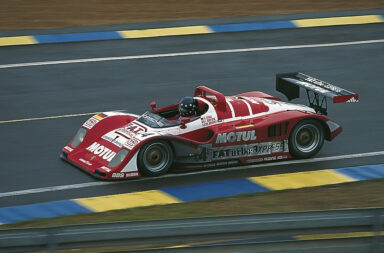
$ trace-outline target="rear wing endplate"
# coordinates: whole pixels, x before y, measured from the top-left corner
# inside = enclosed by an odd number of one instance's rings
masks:
[[[293,73],[276,74],[276,90],[282,93],[290,100],[300,97],[300,88],[304,88],[306,90],[307,96],[310,106],[318,113],[326,115],[327,113],[327,98],[331,98],[333,103],[358,102],[358,94],[351,92],[321,80],[312,77],[299,72]]]

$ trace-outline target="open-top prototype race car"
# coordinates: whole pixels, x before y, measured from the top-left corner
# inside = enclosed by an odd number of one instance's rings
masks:
[[[193,97],[186,97],[176,104],[157,109],[155,101],[150,104],[152,110],[140,115],[121,112],[106,112],[95,115],[84,123],[69,144],[62,149],[61,158],[98,178],[105,179],[122,179],[143,176],[158,176],[167,172],[171,167],[193,169],[221,167],[292,158],[308,158],[314,156],[322,147],[324,140],[332,141],[342,130],[340,126],[326,117],[327,111],[327,98],[331,99],[333,103],[358,102],[359,95],[301,73],[289,73],[276,75],[276,89],[286,95],[289,100],[300,97],[300,87],[305,89],[309,102],[309,106],[287,103],[276,97],[257,91],[228,96],[204,86],[197,87]]]

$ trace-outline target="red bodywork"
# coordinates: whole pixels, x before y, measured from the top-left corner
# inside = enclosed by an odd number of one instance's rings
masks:
[[[201,86],[196,89],[194,96],[199,103],[199,109],[208,109],[200,116],[182,123],[177,110],[178,104],[157,109],[153,103],[152,114],[164,118],[164,122],[174,122],[167,127],[154,128],[136,120],[140,116],[126,113],[110,112],[95,115],[81,126],[87,131],[84,140],[76,147],[72,146],[73,141],[63,148],[61,157],[72,164],[99,178],[106,179],[122,179],[140,176],[140,169],[137,164],[138,155],[142,146],[149,141],[160,139],[169,143],[174,153],[173,169],[184,168],[194,169],[224,167],[233,165],[285,159],[291,158],[288,146],[288,142],[290,134],[295,125],[305,119],[316,119],[323,127],[326,140],[330,141],[342,131],[341,127],[326,117],[318,114],[312,109],[306,106],[290,104],[270,95],[260,92],[250,92],[231,96],[227,96],[206,87]],[[130,152],[115,166],[111,166],[111,162],[123,148]],[[141,117],[148,117],[149,113]]]

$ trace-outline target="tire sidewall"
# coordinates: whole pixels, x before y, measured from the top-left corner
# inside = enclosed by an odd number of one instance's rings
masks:
[[[309,158],[313,156],[319,152],[323,145],[324,141],[324,129],[320,122],[318,120],[312,119],[304,119],[295,125],[295,126],[291,132],[289,138],[289,150],[291,154],[294,158]],[[300,150],[296,147],[295,143],[295,139],[299,131],[305,125],[310,125],[317,128],[319,133],[319,140],[317,145],[314,149],[309,152],[304,152]]]
[[[172,164],[173,160],[173,153],[172,149],[168,143],[164,141],[158,140],[154,140],[156,141],[151,141],[145,144],[140,150],[138,156],[138,168],[141,175],[148,176],[159,176],[165,174],[170,168]],[[168,159],[165,165],[163,166],[161,170],[157,171],[152,171],[146,167],[144,160],[145,158],[144,156],[147,150],[154,144],[158,144],[162,146],[166,150]]]

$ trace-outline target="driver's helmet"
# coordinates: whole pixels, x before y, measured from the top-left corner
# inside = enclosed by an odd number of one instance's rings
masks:
[[[192,116],[197,115],[198,103],[193,97],[185,97],[181,99],[179,105],[179,111],[181,116],[184,117],[188,117]]]

